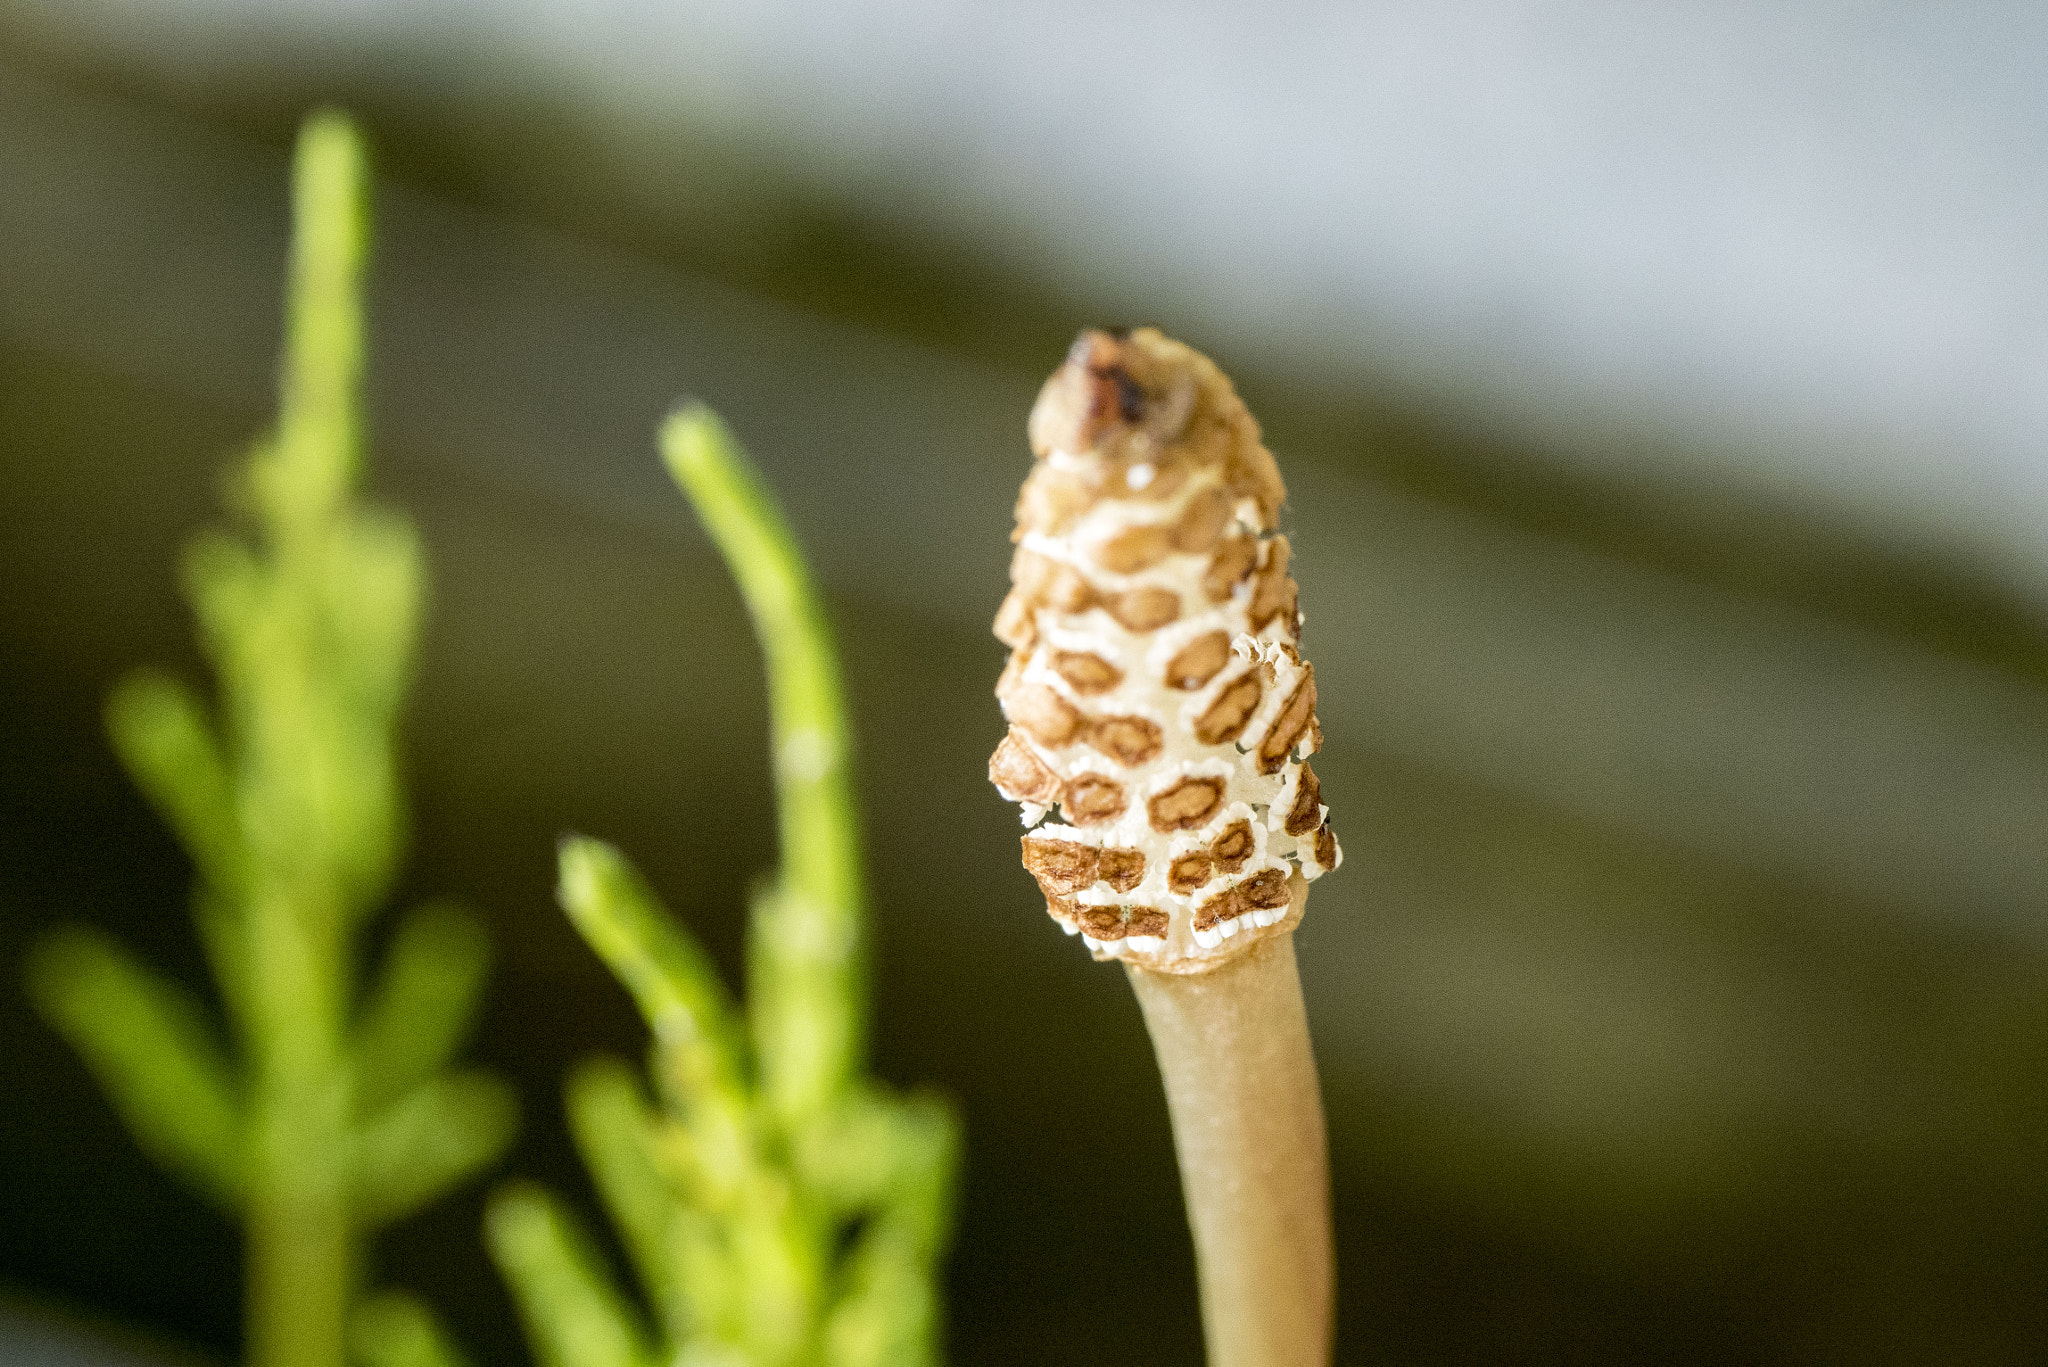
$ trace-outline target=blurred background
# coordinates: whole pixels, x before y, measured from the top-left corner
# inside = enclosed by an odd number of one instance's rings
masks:
[[[21,946],[56,919],[92,919],[201,987],[181,853],[115,768],[98,720],[110,681],[145,660],[203,677],[173,577],[177,546],[218,514],[217,474],[268,419],[285,228],[284,153],[306,108],[337,101],[363,118],[383,173],[373,317],[374,489],[423,525],[434,603],[409,731],[417,894],[459,897],[492,919],[501,959],[476,1054],[519,1084],[527,1123],[508,1168],[589,1197],[558,1118],[562,1070],[591,1050],[639,1051],[637,1019],[551,904],[553,841],[569,829],[620,841],[734,972],[745,879],[774,860],[758,659],[734,592],[652,455],[655,422],[682,395],[716,404],[776,482],[830,589],[850,667],[875,895],[879,1068],[948,1089],[966,1110],[970,1156],[952,1284],[953,1358],[966,1364],[1199,1362],[1191,1261],[1157,1077],[1128,987],[1057,934],[1016,861],[1016,816],[984,784],[1001,648],[990,636],[1034,390],[1080,324],[1158,322],[1233,373],[1282,462],[1329,747],[1318,763],[1348,855],[1299,937],[1332,1124],[1344,1363],[2048,1363],[2048,116],[2048,10],[2019,3],[1146,3],[715,0],[0,0],[0,1173],[0,1347],[20,1361],[65,1362],[56,1315],[143,1331],[178,1352],[232,1355],[239,1307],[234,1233],[139,1157],[75,1060],[22,1004]],[[377,1270],[434,1298],[483,1364],[526,1360],[478,1237],[475,1191],[387,1235]]]

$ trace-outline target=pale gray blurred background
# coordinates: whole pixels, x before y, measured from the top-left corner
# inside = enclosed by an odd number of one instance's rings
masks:
[[[972,1147],[952,1301],[959,1363],[1198,1361],[1188,1254],[1156,1081],[1127,988],[1056,934],[1015,862],[1015,820],[982,782],[1001,649],[990,637],[1031,394],[1080,324],[1156,321],[1235,373],[1282,462],[1330,748],[1321,770],[1349,856],[1301,936],[1338,1167],[1345,1363],[2048,1363],[2048,161],[2048,11],[1998,4],[992,5],[333,0],[329,3],[0,3],[0,953],[59,915],[94,917],[198,981],[176,851],[123,784],[97,734],[97,700],[121,669],[152,658],[196,670],[171,576],[177,542],[215,514],[215,472],[267,413],[284,224],[283,153],[304,109],[331,100],[362,115],[385,174],[373,336],[377,489],[421,519],[435,567],[436,602],[412,726],[418,890],[464,897],[498,925],[503,967],[480,1052],[521,1082],[530,1122],[509,1170],[574,1183],[553,1089],[575,1056],[638,1045],[628,1008],[549,904],[553,836],[572,827],[625,842],[732,966],[740,906],[713,893],[773,859],[756,658],[730,587],[651,457],[653,424],[683,394],[714,402],[775,478],[835,597],[856,689],[878,912],[880,1065],[962,1098]],[[0,1009],[0,1278],[22,1296],[233,1352],[233,1237],[133,1156],[78,1068],[8,992]],[[468,1200],[393,1233],[382,1266],[443,1304],[483,1363],[521,1360]]]

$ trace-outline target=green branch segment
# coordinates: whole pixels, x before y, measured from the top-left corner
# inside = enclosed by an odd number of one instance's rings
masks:
[[[489,1076],[445,1071],[465,1037],[488,957],[481,932],[465,913],[430,908],[402,920],[365,1008],[353,973],[360,933],[388,896],[403,844],[404,812],[397,772],[395,730],[411,671],[424,588],[420,551],[410,524],[355,497],[361,460],[362,278],[368,250],[367,177],[359,138],[340,115],[317,114],[304,126],[294,163],[294,227],[279,426],[257,447],[233,487],[247,531],[205,533],[188,550],[184,579],[219,686],[216,708],[164,673],[138,671],[109,697],[109,733],[129,772],[187,848],[198,875],[194,905],[235,1048],[194,1000],[91,930],[59,930],[30,959],[31,992],[46,1018],[75,1043],[145,1148],[243,1220],[247,1239],[247,1359],[256,1367],[341,1367],[368,1234],[487,1166],[510,1140],[515,1114],[509,1090]],[[400,1314],[388,1302],[360,1341],[427,1353],[424,1312]]]
[[[754,982],[753,1020],[765,1096],[786,1122],[797,1123],[826,1106],[860,1068],[865,1011],[862,883],[857,825],[849,775],[850,732],[831,633],[807,566],[769,491],[745,454],[710,409],[693,405],[671,416],[660,435],[663,457],[731,569],[755,625],[767,667],[783,868],[771,898],[756,907],[753,954],[774,968]]]
[[[709,410],[691,407],[671,417],[662,434],[663,455],[729,564],[753,618],[767,665],[784,868],[755,894],[750,927],[746,1026],[708,957],[615,848],[575,837],[560,848],[560,900],[573,923],[631,994],[653,1033],[652,1097],[626,1064],[598,1059],[575,1072],[567,1091],[572,1132],[626,1251],[652,1322],[621,1292],[566,1206],[530,1186],[507,1190],[492,1203],[490,1245],[519,1302],[538,1356],[550,1367],[630,1367],[661,1362],[726,1367],[926,1367],[939,1361],[942,1318],[937,1282],[950,1226],[958,1140],[951,1108],[928,1094],[895,1095],[864,1074],[864,913],[844,695],[824,611],[793,537],[751,464]]]

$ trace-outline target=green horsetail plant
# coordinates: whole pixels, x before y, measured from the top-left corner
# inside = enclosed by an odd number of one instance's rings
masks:
[[[569,838],[560,848],[560,899],[576,927],[632,994],[652,1033],[652,1099],[633,1070],[615,1059],[584,1064],[567,1086],[571,1127],[631,1260],[651,1321],[619,1290],[568,1210],[534,1186],[511,1187],[492,1201],[488,1235],[543,1362],[553,1367],[917,1367],[940,1361],[941,1307],[937,1283],[950,1225],[958,1129],[949,1107],[930,1095],[896,1096],[865,1074],[864,909],[845,706],[826,616],[794,540],[757,472],[710,411],[695,406],[671,417],[662,434],[663,454],[736,578],[766,655],[783,866],[753,897],[744,1016],[693,937],[667,912],[618,851],[593,839]]]
[[[197,871],[193,908],[227,1020],[231,1048],[196,998],[90,927],[61,928],[39,944],[30,964],[30,990],[43,1015],[77,1047],[144,1149],[242,1222],[246,1239],[246,1353],[252,1367],[343,1367],[348,1317],[361,1298],[367,1237],[485,1167],[508,1143],[516,1119],[509,1089],[482,1073],[447,1071],[467,1032],[486,973],[487,943],[475,918],[449,907],[423,907],[400,920],[370,991],[357,990],[359,939],[392,887],[405,826],[393,734],[410,675],[422,599],[422,557],[411,525],[354,497],[361,465],[362,273],[368,241],[364,159],[357,136],[341,116],[321,113],[304,125],[294,162],[294,218],[280,419],[231,482],[244,533],[207,532],[188,547],[183,576],[218,683],[213,706],[169,674],[144,669],[121,682],[108,701],[108,724],[119,758],[183,843]],[[357,1344],[376,1364],[441,1363],[449,1357],[422,1308],[391,1293],[363,1303]]]

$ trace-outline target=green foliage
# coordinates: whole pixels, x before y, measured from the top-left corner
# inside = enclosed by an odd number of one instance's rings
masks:
[[[942,1320],[937,1281],[950,1225],[958,1130],[950,1108],[929,1095],[896,1096],[865,1075],[862,876],[848,770],[849,732],[830,632],[806,567],[767,489],[714,416],[696,407],[673,416],[663,433],[663,455],[730,565],[754,620],[767,663],[784,867],[754,897],[748,951],[748,999],[744,1018],[705,954],[615,848],[575,837],[561,847],[559,898],[573,923],[631,993],[653,1035],[651,1097],[632,1069],[617,1060],[597,1059],[575,1072],[566,1089],[572,1132],[626,1250],[651,1321],[621,1292],[568,1209],[533,1187],[509,1188],[493,1201],[488,1229],[493,1252],[513,1288],[539,1356],[550,1367],[926,1367],[940,1360]]]
[[[95,929],[74,925],[54,931],[34,947],[28,966],[31,995],[40,1012],[78,1048],[144,1150],[218,1204],[231,1210],[244,1198],[244,1103],[239,1082],[204,1011],[188,990],[139,964],[113,940]]]
[[[351,1347],[363,1367],[468,1367],[465,1360],[424,1304],[402,1292],[384,1291],[365,1298],[353,1311],[349,1326]]]
[[[355,498],[360,461],[361,279],[368,243],[364,161],[357,135],[338,115],[311,118],[299,141],[294,178],[295,223],[279,423],[234,477],[231,496],[244,527],[201,535],[189,548],[183,578],[218,685],[214,707],[171,676],[144,669],[122,682],[108,699],[108,728],[122,762],[188,851],[197,872],[194,907],[235,1048],[191,993],[153,973],[99,932],[67,927],[45,940],[30,959],[31,992],[42,1014],[78,1048],[145,1149],[244,1220],[249,1243],[248,1356],[259,1367],[339,1367],[367,1235],[486,1167],[509,1141],[515,1121],[511,1093],[492,1077],[445,1071],[462,1043],[486,973],[487,945],[473,918],[443,907],[404,916],[363,1005],[353,976],[361,931],[390,893],[405,829],[395,750],[396,721],[410,677],[424,588],[420,551],[410,524]],[[428,1367],[451,1360],[428,1316],[412,1302],[383,1298],[364,1304],[355,1337],[365,1362]]]

